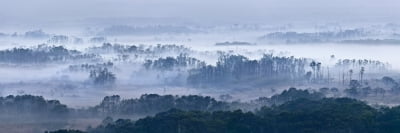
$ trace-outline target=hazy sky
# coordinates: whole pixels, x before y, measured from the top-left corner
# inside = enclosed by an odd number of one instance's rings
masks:
[[[198,21],[217,22],[243,22],[247,21],[268,22],[284,22],[296,20],[303,21],[374,21],[380,20],[385,21],[398,22],[400,15],[400,0],[0,0],[0,23],[4,24],[27,23],[36,23],[52,21],[71,21],[80,20],[88,18],[109,18],[136,17],[167,18],[169,17],[186,19]]]

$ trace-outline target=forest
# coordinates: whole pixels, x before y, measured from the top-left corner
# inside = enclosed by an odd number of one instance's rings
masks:
[[[76,133],[80,132],[99,133],[126,133],[130,132],[147,133],[169,132],[174,133],[178,132],[187,133],[204,133],[202,132],[219,133],[223,132],[230,133],[234,132],[241,133],[246,132],[263,133],[267,132],[290,133],[294,132],[305,133],[318,133],[322,132],[331,133],[346,133],[357,132],[378,133],[382,132],[389,133],[399,132],[400,107],[380,107],[378,108],[370,106],[363,102],[357,100],[346,98],[324,98],[319,100],[299,99],[287,102],[280,105],[269,107],[263,107],[253,112],[245,112],[240,110],[228,111],[216,111],[212,112],[196,111],[184,111],[177,109],[171,109],[165,112],[159,113],[154,116],[144,118],[134,121],[127,119],[119,119],[114,121],[111,117],[103,120],[101,125],[93,128],[88,128],[87,131],[67,130],[50,131],[49,133]]]
[[[372,0],[337,0],[333,1],[309,0],[216,0],[189,1],[185,0],[94,0],[90,1],[74,0],[38,0],[32,1],[10,0],[0,2],[0,132],[15,133],[400,133],[400,61],[397,57],[400,47],[400,2],[393,0],[376,1]]]
[[[80,132],[99,133],[109,133],[144,132],[148,133],[157,132],[258,132],[277,132],[281,133],[298,132],[310,133],[329,132],[341,132],[345,133],[356,132],[386,132],[390,133],[399,131],[400,110],[398,106],[388,107],[390,106],[372,105],[359,100],[343,97],[330,97],[326,95],[326,89],[322,88],[318,91],[313,91],[291,88],[271,97],[261,97],[248,102],[230,101],[225,98],[219,98],[222,100],[217,100],[208,96],[202,96],[194,95],[182,96],[146,94],[137,99],[122,99],[119,95],[110,96],[106,96],[98,105],[84,109],[77,109],[68,107],[56,100],[46,100],[42,97],[29,95],[0,97],[1,107],[1,119],[7,117],[12,120],[14,115],[25,116],[20,119],[25,120],[31,118],[36,119],[65,121],[59,122],[57,127],[61,127],[68,124],[67,119],[86,118],[95,117],[104,118],[100,124],[93,127],[89,126],[84,130],[62,129],[45,132],[52,133],[76,133]],[[148,116],[136,120],[128,119],[112,119],[121,116],[136,116],[134,115]]]
[[[396,112],[399,104],[400,82],[398,73],[389,62],[366,58],[340,58],[330,54],[327,60],[312,58],[290,56],[272,51],[254,51],[248,52],[240,50],[229,51],[225,50],[207,51],[196,50],[186,46],[171,44],[145,45],[134,45],[114,43],[100,43],[100,45],[77,49],[57,45],[53,41],[54,45],[44,44],[28,47],[13,48],[0,51],[0,68],[11,71],[24,71],[29,75],[33,74],[38,76],[30,77],[16,75],[0,83],[2,90],[0,94],[14,94],[0,97],[0,118],[15,123],[33,123],[34,127],[26,127],[19,129],[3,123],[10,131],[21,132],[28,130],[34,132],[85,133],[162,132],[274,132],[278,133],[295,132],[341,132],[345,133],[360,132],[396,132]],[[45,100],[46,96],[57,100]],[[76,101],[82,99],[82,103]]]

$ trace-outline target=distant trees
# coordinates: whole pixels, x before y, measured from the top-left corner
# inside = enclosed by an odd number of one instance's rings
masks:
[[[360,83],[362,84],[363,83],[363,79],[365,71],[365,67],[361,67],[360,72]]]
[[[24,36],[25,38],[38,39],[45,38],[49,37],[49,34],[46,33],[41,30],[33,30],[35,31],[31,31],[25,32]]]
[[[372,39],[368,38],[370,39],[362,39],[348,40],[344,40],[340,41],[340,43],[353,44],[371,44],[375,45],[384,44],[400,44],[400,40],[396,39]]]
[[[238,55],[222,55],[217,62],[216,66],[209,65],[194,69],[189,72],[188,82],[193,85],[215,85],[227,83],[241,83],[248,84],[254,82],[274,83],[278,83],[281,81],[294,81],[296,80],[303,81],[305,76],[305,66],[308,64],[306,59],[290,57],[278,57],[270,55],[265,55],[259,60],[250,60],[244,56]]]
[[[360,81],[356,80],[352,80],[349,85],[349,88],[344,90],[343,92],[349,97],[361,99],[367,99],[373,97],[379,97],[384,98],[385,95],[393,95],[393,96],[398,94],[400,89],[397,85],[397,84],[392,78],[388,77],[384,77],[382,80],[377,83],[382,82],[388,86],[385,86],[389,88],[385,89],[381,87],[377,87],[365,86],[361,85]]]
[[[59,101],[55,100],[45,100],[42,96],[37,96],[27,95],[17,96],[10,95],[6,97],[0,97],[0,116],[5,117],[20,116],[26,118],[38,118],[42,119],[49,118],[65,118],[69,115],[70,109],[68,109],[66,105],[61,104]]]
[[[64,35],[56,35],[52,37],[46,42],[50,43],[57,44],[64,44],[69,42],[69,37]]]
[[[106,68],[102,69],[92,70],[90,72],[89,79],[92,80],[95,85],[108,86],[114,85],[116,80],[116,76]]]
[[[339,42],[345,40],[354,39],[358,39],[364,37],[365,37],[369,34],[363,29],[349,29],[347,30],[340,31],[334,32],[319,32],[309,33],[289,32],[276,32],[270,33],[261,37],[259,37],[259,40],[268,41],[272,43],[285,43],[289,44],[304,43],[320,43]]]
[[[359,59],[360,60],[352,59],[340,59],[335,65],[336,68],[340,68],[343,70],[351,70],[354,72],[358,71],[362,72],[362,68],[364,73],[366,69],[367,70],[370,72],[385,72],[389,70],[390,68],[390,64],[375,60]]]
[[[71,37],[64,35],[55,35],[51,37],[47,42],[47,43],[52,44],[65,44],[69,43],[76,44],[81,44],[85,41],[81,38],[75,37]]]
[[[280,105],[287,102],[296,100],[300,99],[319,100],[325,97],[326,96],[322,93],[318,92],[311,92],[307,90],[302,90],[294,88],[289,88],[291,89],[285,90],[279,94],[273,95],[273,96],[269,98],[265,97],[261,97],[255,100],[251,101],[251,103],[256,104],[257,107],[270,106],[275,106]]]
[[[158,57],[162,54],[169,54],[173,53],[177,55],[190,53],[188,52],[192,51],[188,48],[181,45],[173,45],[175,44],[168,45],[163,45],[159,44],[154,46],[153,45],[149,46],[139,45],[124,45],[107,43],[103,43],[103,45],[99,47],[94,47],[88,48],[88,51],[94,53],[111,53],[115,52],[121,54],[129,54],[146,55],[150,57]]]
[[[194,68],[205,66],[205,63],[195,58],[188,57],[188,56],[184,54],[181,54],[175,58],[172,57],[160,58],[156,60],[146,60],[144,64],[143,64],[146,69],[152,69],[164,71],[169,71],[178,69],[183,68],[189,69]]]
[[[91,37],[89,41],[92,43],[103,43],[107,41],[108,40],[104,37],[93,37],[92,39]]]
[[[349,71],[349,75],[350,83],[350,85],[353,80],[352,77],[354,72],[351,68]]]
[[[383,77],[381,80],[384,84],[384,85],[389,88],[390,88],[391,92],[395,94],[399,94],[400,92],[400,84],[392,78],[387,76]]]
[[[87,64],[75,65],[70,65],[68,69],[71,71],[75,72],[80,71],[90,71],[88,72],[93,71],[103,69],[105,68],[110,69],[114,67],[114,63],[110,62],[106,62],[104,63],[89,64],[85,63]]]
[[[105,97],[103,101],[98,105],[88,110],[94,114],[102,116],[127,115],[151,115],[160,112],[175,108],[177,109],[189,111],[223,111],[239,109],[245,110],[252,111],[257,108],[265,106],[277,106],[283,104],[287,102],[296,100],[300,99],[319,100],[325,97],[322,93],[316,92],[311,92],[307,90],[302,90],[294,88],[290,88],[289,90],[286,90],[279,94],[277,94],[271,97],[261,97],[250,102],[239,102],[235,101],[231,102],[225,101],[219,101],[211,97],[207,96],[190,95],[186,96],[161,95],[153,94],[147,94],[143,95],[139,98],[131,99],[121,99],[119,95],[109,96]],[[331,93],[336,93],[332,91]]]
[[[62,46],[54,46],[40,45],[36,48],[31,48],[33,49],[25,48],[16,48],[5,50],[1,50],[0,53],[0,62],[7,63],[45,63],[49,62],[66,61],[70,60],[89,59],[93,59],[97,58],[97,56],[92,54],[82,54],[81,52],[74,50],[69,50]]]
[[[311,79],[312,82],[316,83],[321,82],[323,77],[323,73],[321,72],[322,64],[321,62],[311,61],[310,66],[312,68],[312,72],[311,74],[313,75],[312,78],[308,78],[306,79]]]
[[[386,77],[384,77],[381,79],[384,84],[390,87],[394,87],[399,86],[399,83],[395,81],[392,77],[384,76]]]
[[[0,31],[0,38],[5,37],[9,36],[7,35],[9,34],[1,33]]]
[[[367,82],[366,78],[366,74],[384,74],[390,72],[390,64],[381,62],[380,61],[363,59],[355,60],[357,59],[341,59],[334,65],[333,69],[339,72],[339,79],[338,82],[342,82],[343,85],[345,85],[353,80],[357,80],[361,85],[365,85],[369,83]],[[352,76],[355,74],[359,75],[355,78]],[[347,79],[349,80],[344,80]]]

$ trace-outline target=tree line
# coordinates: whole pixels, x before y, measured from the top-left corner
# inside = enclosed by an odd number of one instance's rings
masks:
[[[246,82],[247,84],[252,82],[273,83],[278,83],[282,81],[302,81],[305,79],[306,69],[308,62],[305,58],[283,57],[278,57],[271,54],[266,54],[259,60],[251,60],[246,57],[239,55],[222,55],[219,59],[215,66],[211,65],[204,66],[196,69],[189,70],[188,83],[195,85],[202,85],[206,84],[210,85],[215,85],[227,83],[242,83]]]
[[[267,34],[261,37],[259,37],[260,40],[269,41],[272,43],[285,43],[289,44],[304,43],[323,43],[336,42],[344,40],[355,39],[359,39],[367,37],[371,34],[363,29],[348,29],[346,30],[339,31],[333,32],[334,31],[318,32],[303,33],[297,32],[275,32]]]
[[[181,54],[175,58],[173,57],[159,58],[156,60],[146,60],[144,64],[143,65],[147,70],[151,69],[155,70],[166,71],[176,70],[181,68],[185,70],[185,69],[196,68],[203,66],[205,66],[205,62],[199,60],[195,58],[190,57],[186,54]]]
[[[74,50],[69,50],[62,46],[55,46],[39,45],[38,47],[34,48],[15,48],[11,49],[3,50],[0,51],[0,62],[7,63],[39,63],[58,62],[62,62],[70,60],[85,60],[83,59],[91,60],[95,60],[99,57],[98,56],[94,54],[84,54],[78,51]]]

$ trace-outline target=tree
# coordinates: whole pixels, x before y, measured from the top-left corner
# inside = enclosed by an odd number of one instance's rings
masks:
[[[89,77],[93,82],[96,85],[104,85],[108,86],[110,85],[114,85],[114,84],[116,80],[116,75],[111,72],[109,72],[107,68],[103,68],[105,69],[95,70],[90,71],[90,73]]]
[[[351,68],[349,71],[349,79],[351,83],[352,80],[353,70]]]
[[[363,82],[363,78],[365,70],[365,68],[363,67],[361,67],[360,74],[360,81],[361,85]]]
[[[310,64],[311,69],[312,67],[313,73],[313,80],[317,79],[316,78],[316,69],[317,63],[314,61],[313,60]]]

